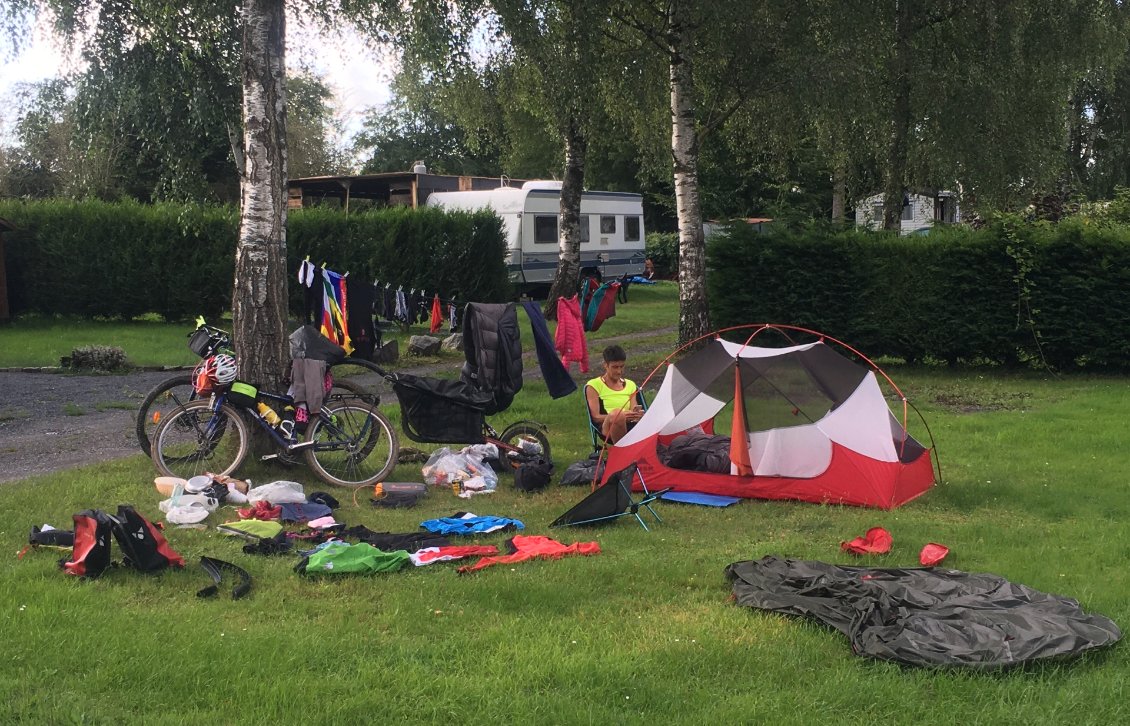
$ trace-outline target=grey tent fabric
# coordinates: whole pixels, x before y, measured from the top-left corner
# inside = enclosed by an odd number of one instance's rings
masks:
[[[463,319],[466,362],[462,371],[462,380],[480,390],[493,393],[494,402],[483,413],[490,415],[506,409],[522,386],[522,350],[515,303],[497,304],[467,303]]]
[[[846,634],[855,654],[909,665],[963,667],[985,669],[1006,667],[1041,659],[1072,656],[1117,642],[1122,636],[1116,624],[1104,616],[1084,613],[1074,599],[1041,592],[991,574],[975,574],[939,568],[875,568],[843,566],[768,556],[756,561],[735,562],[726,568],[726,577],[732,581],[735,601],[742,606],[814,618]]]

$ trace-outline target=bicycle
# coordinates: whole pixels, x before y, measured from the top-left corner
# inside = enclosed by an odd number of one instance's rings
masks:
[[[351,398],[332,399],[326,402],[315,417],[312,413],[303,441],[292,435],[286,436],[233,393],[230,385],[215,388],[210,398],[188,402],[176,409],[160,423],[154,433],[151,457],[161,474],[187,479],[201,474],[232,475],[245,461],[250,450],[249,418],[265,432],[277,450],[262,460],[287,459],[300,453],[318,477],[332,485],[357,487],[376,483],[386,478],[396,465],[399,448],[398,436],[392,425],[374,404]],[[257,390],[252,404],[262,401],[284,407],[294,405],[293,397]]]
[[[151,436],[163,419],[186,404],[200,398],[194,383],[199,372],[194,372],[175,375],[161,382],[147,393],[139,407],[135,422],[135,432],[140,448],[147,456],[151,456]],[[232,353],[230,333],[202,322],[189,336],[189,348],[204,360],[222,352]],[[352,365],[362,365],[366,362],[347,360],[329,367],[333,382],[330,397],[355,397],[372,404],[378,403],[378,399],[365,387],[342,376],[333,376],[334,367],[339,369]]]

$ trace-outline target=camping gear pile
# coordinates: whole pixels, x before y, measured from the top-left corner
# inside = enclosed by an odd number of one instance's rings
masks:
[[[891,509],[922,495],[934,484],[933,448],[919,443],[886,404],[875,368],[851,360],[822,341],[779,348],[757,347],[714,338],[667,368],[658,393],[638,423],[619,442],[567,468],[561,484],[592,484],[591,491],[548,526],[589,526],[633,518],[647,532],[648,521],[663,522],[653,505],[661,500],[721,508],[743,498],[784,499]],[[927,542],[918,554],[922,568],[857,567],[769,556],[726,566],[735,603],[744,607],[813,618],[846,635],[858,655],[910,665],[994,668],[1079,654],[1118,642],[1122,633],[1109,618],[1084,612],[1076,600],[1044,593],[990,574],[974,574],[938,567],[951,551],[943,543]],[[165,498],[158,506],[170,524],[201,527],[210,514],[234,512],[216,530],[246,540],[245,555],[299,558],[293,570],[304,576],[385,573],[478,557],[455,571],[470,574],[496,565],[601,553],[597,541],[567,543],[527,532],[522,519],[462,511],[421,521],[417,532],[377,532],[341,521],[339,501],[322,491],[307,496],[298,482],[280,481],[257,487],[225,477],[206,476],[187,481],[160,479],[155,483]],[[468,364],[462,382],[398,375],[395,384],[406,422],[423,441],[467,441],[464,449],[439,448],[420,469],[425,483],[390,482],[375,485],[373,506],[414,507],[433,491],[451,491],[461,498],[498,489],[498,447],[482,443],[482,416],[507,408],[521,385],[521,363],[512,306],[467,306]],[[71,547],[72,553],[59,564],[70,575],[96,578],[111,568],[110,537],[119,542],[125,566],[148,573],[185,565],[161,529],[125,504],[113,516],[94,508],[74,514],[74,532],[35,527],[28,546]],[[232,597],[242,597],[251,590],[251,575],[239,566],[204,555],[199,564],[214,581],[197,595],[216,595],[224,572],[237,575]],[[840,551],[856,556],[887,556],[894,538],[884,527],[841,542]],[[536,457],[516,469],[514,486],[521,492],[539,492],[552,483],[553,463]],[[450,401],[465,397],[470,418],[452,415]],[[453,540],[509,534],[503,545]],[[726,409],[729,429],[715,434],[715,420]]]

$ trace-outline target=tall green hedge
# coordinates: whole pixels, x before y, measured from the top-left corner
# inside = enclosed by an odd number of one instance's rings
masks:
[[[199,314],[213,317],[230,308],[238,223],[238,210],[228,207],[51,200],[47,201],[0,201],[0,215],[18,229],[5,235],[5,257],[11,314],[38,313],[126,319],[153,312],[171,320],[184,320]],[[337,271],[435,290],[459,299],[489,302],[507,299],[511,293],[504,259],[505,245],[500,220],[492,212],[449,213],[436,209],[391,208],[347,216],[336,210],[297,210],[288,215],[288,268],[293,272],[304,256]],[[291,298],[297,309],[302,295],[291,282]]]
[[[782,230],[762,234],[738,227],[708,245],[708,285],[712,317],[719,327],[749,323],[784,323],[817,330],[850,343],[870,356],[892,355],[912,361],[931,359],[949,362],[1046,363],[1062,369],[1084,366],[1125,369],[1130,366],[1130,227],[1073,220],[1054,225],[1024,223],[1005,218],[977,231],[959,227],[938,228],[928,235],[907,237],[857,230],[813,232]]]

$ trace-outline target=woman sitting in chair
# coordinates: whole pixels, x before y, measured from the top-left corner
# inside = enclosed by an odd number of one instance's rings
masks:
[[[584,388],[590,417],[594,426],[598,427],[606,440],[614,443],[624,436],[630,426],[639,420],[643,413],[637,397],[638,389],[635,383],[623,377],[626,361],[626,353],[619,345],[611,345],[603,351],[604,374],[589,381]]]

